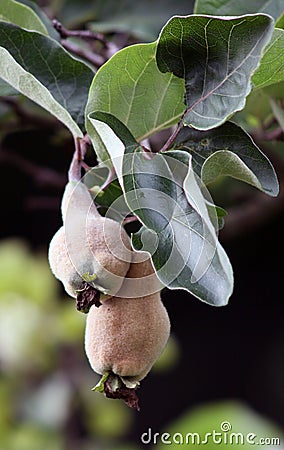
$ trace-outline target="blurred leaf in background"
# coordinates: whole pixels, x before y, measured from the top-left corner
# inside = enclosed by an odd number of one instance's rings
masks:
[[[94,1],[86,0],[79,2],[75,0],[53,0],[51,7],[52,11],[69,27],[77,26],[85,22],[89,22],[89,26],[93,31],[110,33],[115,32],[128,33],[141,40],[149,42],[156,39],[161,28],[170,17],[177,14],[184,15],[192,14],[194,0],[139,0],[139,2],[134,2],[130,0],[116,1],[118,0],[98,0]]]
[[[91,389],[98,380],[88,364],[84,352],[84,338],[85,316],[77,312],[72,301],[60,296],[59,285],[50,271],[45,254],[32,254],[23,240],[11,239],[1,242],[0,247],[0,426],[0,450],[69,450],[74,447],[83,450],[91,448],[114,448],[115,443],[127,433],[132,422],[131,412],[124,404],[107,399],[102,396],[95,396]]]
[[[164,431],[170,435],[166,439],[171,442],[170,449],[195,448],[200,448],[202,440],[204,446],[213,449],[217,448],[221,450],[229,448],[234,449],[241,448],[245,450],[249,450],[260,443],[260,439],[273,438],[279,439],[279,443],[273,444],[267,440],[265,444],[261,444],[261,448],[265,449],[284,448],[279,445],[283,438],[283,432],[270,422],[252,410],[244,404],[234,401],[224,401],[204,405],[190,411],[178,419]],[[162,450],[168,446],[167,442],[161,443],[158,436],[156,450]],[[215,442],[209,433],[214,433],[214,429],[216,431]],[[149,434],[149,429],[144,437],[148,442]],[[152,436],[152,440],[155,430],[151,430]],[[245,440],[240,444],[243,435]],[[255,442],[253,444],[249,443],[250,440]],[[188,434],[188,442],[185,441]],[[239,433],[238,437],[233,434]]]

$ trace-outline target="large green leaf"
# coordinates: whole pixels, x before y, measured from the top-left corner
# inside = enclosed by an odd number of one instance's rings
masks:
[[[159,39],[157,49],[157,61],[159,69],[163,72],[170,72],[185,79],[187,112],[184,117],[185,124],[201,130],[213,128],[223,123],[235,112],[242,109],[245,104],[245,100],[251,89],[250,79],[260,60],[263,48],[270,40],[273,30],[273,21],[269,16],[261,15],[240,16],[236,18],[225,17],[193,16],[184,17],[174,17],[164,26]]]
[[[243,14],[264,13],[268,14],[277,19],[283,12],[283,0],[196,0],[194,10],[195,14],[210,14],[215,15],[234,16]]]
[[[183,101],[184,89],[183,81],[171,74],[163,74],[158,70],[155,59],[156,43],[150,44],[141,44],[128,47],[117,53],[104,65],[98,70],[91,87],[86,111],[87,115],[94,111],[103,111],[113,114],[126,125],[137,140],[141,140],[164,128],[174,125],[180,118],[185,108]],[[90,135],[89,125],[87,118],[86,126]]]
[[[275,29],[270,44],[265,48],[265,52],[261,61],[260,65],[253,76],[252,80],[255,88],[261,88],[280,82],[284,80],[284,30],[280,29]]]
[[[120,182],[122,181],[120,176],[121,172],[120,167],[122,163],[122,157],[124,153],[125,148],[123,144],[120,140],[108,125],[101,121],[96,119],[95,113],[90,113],[87,117],[86,127],[94,148],[97,157],[99,161],[109,168],[114,167],[118,176]]]
[[[212,181],[221,175],[228,175],[249,183],[260,189],[269,195],[276,196],[279,191],[279,187],[276,174],[270,162],[267,158],[255,144],[247,133],[237,125],[231,122],[227,122],[221,126],[212,130],[204,131],[195,130],[184,126],[177,136],[173,144],[173,149],[187,151],[192,154],[193,160],[193,166],[196,173],[207,183]]]
[[[148,251],[151,255],[159,278],[166,286],[172,289],[184,289],[190,292],[198,298],[212,305],[219,306],[226,304],[232,292],[233,280],[231,268],[228,258],[216,238],[214,229],[208,214],[205,202],[194,176],[190,163],[190,155],[179,152],[168,153],[163,155],[156,154],[151,161],[146,160],[141,153],[137,152],[124,160],[124,184],[126,192],[126,199],[129,205],[145,226],[133,240],[134,247],[138,250]],[[162,170],[163,176],[157,168],[161,167],[161,162],[169,166],[168,171]],[[174,177],[173,166],[177,166]],[[187,157],[188,165],[183,164]],[[184,172],[188,169],[188,175]]]
[[[191,157],[188,153],[175,151],[162,154],[146,154],[124,125],[113,116],[103,113],[93,113],[94,120],[106,122],[110,128],[114,131],[125,147],[125,151],[122,162],[118,166],[118,175],[122,182],[126,201],[129,207],[143,224],[142,230],[132,238],[135,249],[150,252],[158,276],[162,283],[172,289],[185,289],[200,299],[213,305],[220,306],[226,304],[232,292],[233,282],[232,270],[228,259],[217,239],[213,225],[208,213],[206,202],[196,181],[191,165]],[[111,158],[118,158],[115,151]],[[113,148],[108,148],[109,154],[113,152]]]
[[[66,126],[70,130],[74,137],[83,137],[82,132],[65,108],[62,107],[54,98],[45,86],[38,81],[35,77],[25,70],[15,61],[7,50],[1,47],[0,48],[0,60],[1,58],[0,73],[1,77],[10,84],[19,92],[23,94],[44,108],[52,114]]]
[[[1,0],[0,5],[0,20],[10,22],[28,30],[36,31],[43,34],[48,35],[47,30],[45,26],[39,18],[31,8],[16,1],[12,0]]]
[[[84,64],[74,58],[55,41],[41,34],[24,30],[10,23],[0,22],[0,47],[1,57],[0,76],[17,90],[45,108],[60,120],[76,135],[82,135],[79,126],[84,126],[84,111],[87,100],[88,92],[93,76],[92,70]]]
[[[46,35],[47,34],[47,29],[43,20],[40,20],[45,16],[41,9],[34,4],[33,5],[34,8],[38,8],[39,11],[43,17],[40,18],[33,9],[28,6],[30,6],[27,0],[27,4],[21,4],[24,2],[17,2],[13,0],[2,0],[0,4],[0,20],[12,23],[17,25],[28,30],[38,31],[39,32]],[[0,95],[6,96],[9,95],[17,95],[18,93],[7,83],[4,80],[0,79]],[[56,33],[53,26],[53,33]]]

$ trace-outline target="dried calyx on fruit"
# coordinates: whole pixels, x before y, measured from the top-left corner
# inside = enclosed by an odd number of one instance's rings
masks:
[[[116,294],[121,287],[125,276],[129,269],[132,252],[129,237],[121,224],[111,219],[102,217],[97,210],[87,187],[80,181],[81,173],[81,166],[79,160],[74,156],[69,172],[69,180],[64,192],[62,202],[62,211],[63,225],[56,233],[50,242],[49,251],[49,261],[52,272],[62,282],[67,293],[72,297],[77,298],[77,310],[87,313],[92,305],[99,305],[106,299]]]
[[[85,337],[85,350],[91,366],[95,372],[102,375],[101,381],[94,389],[105,393],[106,397],[123,399],[130,406],[139,410],[136,389],[141,381],[147,374],[164,349],[170,333],[170,323],[168,315],[160,297],[160,285],[152,267],[151,260],[147,259],[141,262],[141,253],[135,253],[123,285],[117,295],[105,301],[100,308],[91,307],[87,319]],[[142,289],[140,298],[135,287],[139,279],[144,281],[144,286],[147,286],[146,296]],[[135,294],[131,297],[131,290]],[[124,296],[120,296],[121,292]]]

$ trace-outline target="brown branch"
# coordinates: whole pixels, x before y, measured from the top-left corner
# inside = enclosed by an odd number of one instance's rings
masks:
[[[124,217],[123,224],[123,225],[127,225],[127,224],[139,221],[138,217],[133,215],[132,215],[130,216],[129,216],[125,218]]]
[[[187,112],[187,109],[183,114],[180,121],[175,129],[161,149],[160,148],[159,152],[164,152],[168,150],[174,142],[177,136],[183,127],[184,125],[184,119]]]
[[[88,146],[90,146],[91,141],[90,140],[89,136],[86,134],[83,139],[79,138],[75,138],[75,149],[68,173],[68,180],[71,181],[80,181],[81,177],[81,169],[85,166],[84,161],[85,156],[87,152]]]
[[[100,188],[101,191],[105,191],[110,184],[111,184],[114,179],[115,175],[115,170],[113,166],[110,169],[106,179],[102,186]]]
[[[69,30],[64,27],[58,20],[54,19],[52,24],[59,34],[61,38],[61,43],[64,48],[78,56],[83,58],[88,61],[93,65],[98,68],[100,67],[118,51],[126,45],[127,45],[127,42],[122,43],[122,45],[118,45],[112,41],[108,41],[103,34],[93,32],[89,30]],[[89,50],[84,49],[72,42],[68,41],[70,37],[74,37],[79,38],[86,41],[89,45]],[[102,44],[99,54],[94,51],[94,42],[97,41]]]
[[[102,56],[95,53],[91,51],[86,50],[71,42],[65,39],[61,41],[62,46],[67,50],[77,55],[78,56],[83,58],[88,61],[93,65],[98,68],[102,66],[105,63],[106,59]]]
[[[64,27],[58,20],[54,19],[52,22],[55,29],[60,35],[62,39],[66,39],[70,37],[78,37],[85,40],[90,41],[98,41],[102,43],[105,49],[106,48],[107,48],[109,44],[107,40],[105,39],[104,35],[87,30],[69,30]]]

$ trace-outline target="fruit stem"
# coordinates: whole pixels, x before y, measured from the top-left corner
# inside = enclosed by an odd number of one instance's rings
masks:
[[[75,150],[73,156],[68,173],[68,180],[71,181],[80,181],[82,176],[81,171],[86,153],[87,151],[87,146],[89,142],[87,134],[83,139],[77,137],[75,140]]]
[[[139,404],[139,400],[135,388],[128,388],[123,382],[119,376],[111,372],[110,372],[104,383],[104,393],[107,398],[116,399],[122,399],[129,407],[137,410],[138,412],[140,409]]]
[[[100,292],[94,288],[89,284],[85,282],[84,281],[82,289],[78,290],[77,293],[76,302],[76,306],[77,310],[86,314],[88,313],[91,307],[91,306],[96,305],[94,306],[99,307],[101,305],[100,298]]]

